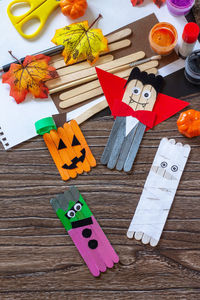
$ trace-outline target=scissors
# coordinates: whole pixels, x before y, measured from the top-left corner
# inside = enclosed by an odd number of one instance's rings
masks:
[[[58,0],[14,0],[8,5],[7,12],[10,19],[12,23],[21,36],[22,36],[27,39],[30,39],[36,37],[40,32],[43,28],[49,16],[59,5],[60,1]],[[23,25],[33,19],[39,19],[40,23],[40,25],[38,29],[32,34],[28,35],[23,32]],[[30,5],[30,9],[25,14],[18,16],[14,16],[12,13],[12,9],[14,5],[19,4],[25,4],[23,3],[27,3]]]

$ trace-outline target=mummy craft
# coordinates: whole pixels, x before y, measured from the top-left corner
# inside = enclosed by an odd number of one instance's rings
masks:
[[[156,246],[159,241],[176,192],[183,171],[190,152],[190,146],[179,143],[175,143],[174,139],[169,140],[164,137],[161,141],[152,165],[146,181],[137,207],[127,233],[127,237],[131,238],[135,237],[136,240],[141,240],[144,245],[150,243],[151,246]]]
[[[157,76],[140,71],[139,68],[133,68],[127,81],[114,75],[97,68],[96,67],[97,74],[101,85],[107,100],[113,116],[116,118],[107,143],[101,158],[101,163],[111,169],[123,170],[126,172],[130,171],[135,159],[144,134],[146,130],[156,125],[170,117],[180,110],[187,106],[189,103],[164,95],[159,93],[163,80],[162,76]]]
[[[114,263],[118,263],[119,259],[118,255],[117,255],[89,208],[79,192],[76,187],[71,187],[69,190],[59,195],[55,198],[50,201],[51,204],[61,222],[70,236],[93,276],[98,277],[100,274],[100,272],[105,272],[107,268],[112,268],[114,265]]]

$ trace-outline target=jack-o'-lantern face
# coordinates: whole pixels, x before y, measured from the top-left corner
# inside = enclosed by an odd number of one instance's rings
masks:
[[[84,147],[83,150],[81,144],[79,141],[75,135],[74,134],[72,141],[69,140],[67,144],[66,145],[62,138],[61,137],[59,143],[58,147],[58,151],[64,152],[65,150],[64,156],[67,155],[70,157],[73,157],[70,162],[71,163],[67,163],[65,162],[62,167],[63,168],[68,170],[72,170],[78,168],[78,164],[79,162],[83,163],[85,159],[86,155],[86,151]],[[61,157],[62,156],[64,155],[60,153]]]
[[[79,174],[83,173],[84,171],[89,172],[91,168],[95,166],[96,162],[92,154],[82,133],[78,125],[74,120],[69,123],[65,123],[63,127],[60,127],[56,130],[51,130],[50,133],[43,136],[49,150],[60,173],[63,180],[66,180],[70,178],[75,178]]]

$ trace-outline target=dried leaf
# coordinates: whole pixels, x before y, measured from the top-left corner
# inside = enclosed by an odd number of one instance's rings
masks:
[[[56,72],[55,68],[48,65],[50,58],[44,55],[37,55],[35,56],[26,56],[26,57],[23,63],[15,64],[16,63],[11,64],[10,70],[2,76],[2,82],[10,84],[10,95],[15,99],[18,104],[24,101],[26,96],[29,92],[36,98],[48,98],[48,89],[45,85],[44,82],[50,79],[55,78],[59,75]]]
[[[160,8],[165,2],[165,0],[153,0],[154,3]]]
[[[141,5],[144,1],[145,0],[131,0],[132,5],[135,6]]]
[[[57,30],[52,40],[56,45],[64,45],[64,49],[63,54],[66,64],[69,65],[77,62],[83,59],[87,59],[90,64],[94,64],[99,57],[99,53],[108,51],[107,40],[103,35],[101,29],[91,29],[88,25],[88,21],[84,21],[79,23],[74,23],[70,25],[63,28]]]
[[[144,0],[131,0],[131,2],[133,6],[137,6],[143,4]],[[165,2],[165,0],[153,0],[154,3],[160,8]]]

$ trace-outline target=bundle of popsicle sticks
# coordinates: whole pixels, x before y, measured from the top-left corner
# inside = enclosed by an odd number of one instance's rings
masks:
[[[129,75],[132,66],[136,65],[143,71],[156,74],[157,72],[158,61],[159,57],[148,58],[146,63],[144,59],[145,53],[141,51],[116,59],[110,54],[104,52],[94,66],[90,66],[86,60],[70,66],[66,66],[62,56],[60,55],[55,55],[51,61],[51,65],[55,67],[60,77],[49,81],[46,84],[51,94],[62,91],[64,91],[59,97],[60,100],[59,107],[63,109],[68,108],[79,103],[83,102],[100,95],[104,93],[103,92],[98,81],[95,66],[126,79]],[[130,28],[127,28],[107,36],[108,42],[109,52],[111,52],[127,47],[131,45],[131,41],[125,38],[131,35],[132,32]],[[77,121],[80,124],[94,114],[108,106],[107,101],[105,100],[93,107],[80,117]]]

